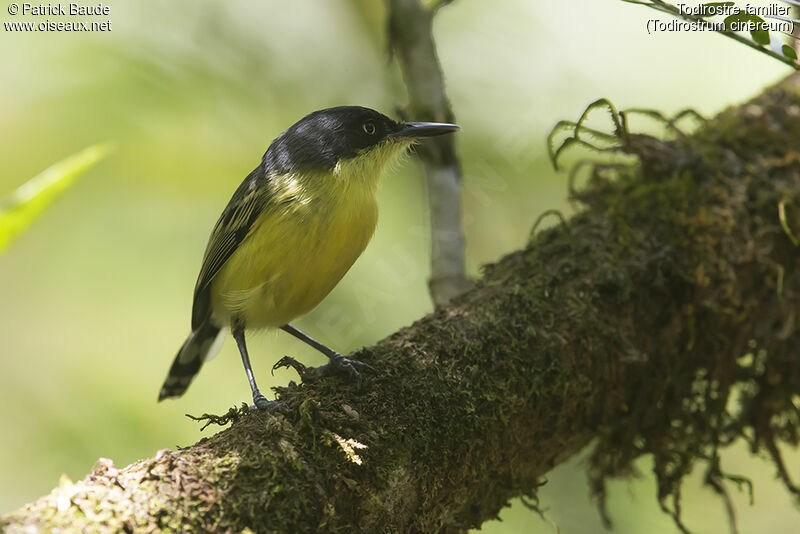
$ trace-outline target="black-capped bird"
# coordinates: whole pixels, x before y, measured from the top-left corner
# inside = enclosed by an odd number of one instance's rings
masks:
[[[259,164],[242,182],[221,214],[210,236],[194,291],[191,332],[179,350],[159,395],[159,399],[182,396],[205,361],[219,350],[229,328],[238,346],[256,408],[268,408],[273,402],[263,397],[256,384],[245,342],[246,330],[280,328],[315,348],[330,358],[325,371],[341,370],[357,380],[362,363],[342,356],[289,324],[293,319],[312,310],[333,288],[362,253],[373,234],[377,220],[376,187],[383,169],[419,139],[457,131],[459,127],[453,124],[421,122],[396,122],[371,108],[344,106],[312,112],[279,135],[270,145]]]

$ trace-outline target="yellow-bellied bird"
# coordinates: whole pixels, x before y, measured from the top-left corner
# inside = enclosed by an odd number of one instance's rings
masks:
[[[382,170],[419,139],[460,130],[455,124],[416,122],[397,122],[372,109],[347,105],[312,112],[279,135],[270,145],[261,161],[237,189],[212,230],[195,287],[190,334],[179,350],[159,395],[159,399],[182,396],[205,360],[217,353],[229,327],[240,351],[256,408],[267,408],[272,404],[258,390],[245,343],[245,330],[279,327],[325,354],[331,360],[322,371],[342,371],[360,381],[358,368],[369,367],[361,362],[350,360],[292,327],[289,322],[313,309],[332,290],[364,250],[375,229],[377,218],[376,187]]]

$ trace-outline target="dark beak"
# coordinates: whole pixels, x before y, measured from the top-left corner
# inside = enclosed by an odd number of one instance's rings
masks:
[[[388,137],[397,138],[420,138],[436,136],[445,134],[455,132],[461,129],[459,125],[447,123],[423,122],[408,122],[400,124],[401,128],[398,132],[393,133]]]

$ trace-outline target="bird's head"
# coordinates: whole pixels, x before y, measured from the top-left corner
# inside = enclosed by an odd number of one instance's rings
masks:
[[[415,142],[423,138],[454,132],[460,129],[458,125],[445,123],[413,122],[397,122],[372,109],[356,106],[340,106],[317,111],[306,116],[278,136],[264,155],[263,161],[267,175],[296,175],[311,176],[330,175],[347,180],[363,179],[375,183],[383,168]]]

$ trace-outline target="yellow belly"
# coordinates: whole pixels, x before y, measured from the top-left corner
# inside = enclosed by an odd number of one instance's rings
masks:
[[[221,324],[230,324],[234,320],[242,322],[246,328],[278,327],[313,309],[336,285],[364,250],[374,232],[377,220],[377,205],[374,194],[357,194],[323,202],[318,199],[306,205],[269,207],[256,221],[245,239],[220,270],[211,283],[211,303],[215,320]]]

